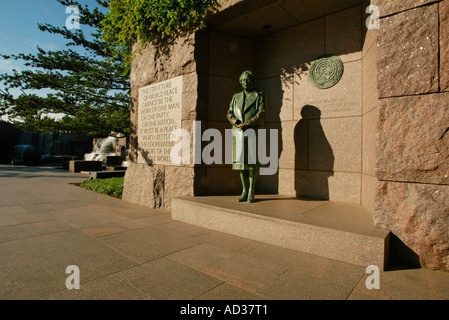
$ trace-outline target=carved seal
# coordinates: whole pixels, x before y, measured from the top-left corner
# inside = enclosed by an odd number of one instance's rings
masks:
[[[312,63],[309,69],[309,80],[312,84],[318,88],[322,89],[326,89],[331,87],[338,83],[341,78],[343,74],[344,68],[343,63],[339,57],[335,56],[331,56],[327,57],[324,57],[317,60]]]

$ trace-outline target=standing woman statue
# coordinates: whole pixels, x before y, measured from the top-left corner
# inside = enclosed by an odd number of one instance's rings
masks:
[[[255,79],[254,74],[250,71],[244,71],[240,76],[239,81],[243,88],[242,92],[234,94],[226,117],[232,126],[233,140],[233,159],[232,170],[240,170],[240,177],[242,182],[243,190],[241,195],[238,199],[239,202],[246,201],[251,202],[255,202],[255,188],[259,167],[259,162],[257,157],[258,129],[263,128],[263,121],[266,110],[265,97],[263,92],[255,89]],[[254,129],[252,133],[244,132],[249,129]]]

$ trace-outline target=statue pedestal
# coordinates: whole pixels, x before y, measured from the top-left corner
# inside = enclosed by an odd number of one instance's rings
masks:
[[[373,227],[371,213],[360,205],[329,201],[311,200],[302,200],[286,196],[274,195],[256,195],[256,203],[236,203],[237,196],[172,197],[172,219],[218,231],[306,253],[336,260],[361,266],[376,265],[382,270],[386,266],[389,248],[390,231]]]

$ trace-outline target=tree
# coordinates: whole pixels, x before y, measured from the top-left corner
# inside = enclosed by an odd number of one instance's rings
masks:
[[[87,5],[83,6],[76,1],[62,0],[56,0],[63,6],[77,6],[80,14],[79,22],[81,27],[72,31],[65,27],[61,28],[46,24],[37,24],[40,30],[64,37],[68,42],[64,50],[54,51],[46,51],[39,47],[37,54],[0,55],[5,59],[21,60],[31,69],[19,72],[14,69],[12,74],[0,74],[0,80],[5,84],[5,89],[0,91],[0,114],[7,114],[10,120],[17,125],[27,131],[37,132],[64,131],[78,131],[94,136],[103,136],[112,132],[129,134],[130,122],[130,92],[128,72],[122,58],[116,53],[112,53],[107,42],[101,39],[100,23],[106,17],[100,8],[108,8],[109,0],[96,0],[99,6],[91,10]],[[91,27],[96,31],[92,33],[89,40],[83,32],[83,25]],[[32,93],[34,90],[50,89],[52,93],[42,96]],[[66,114],[60,120],[48,116],[49,113]],[[21,93],[16,97],[10,93],[14,89],[19,89]]]
[[[130,65],[133,57],[132,47],[138,40],[144,46],[148,42],[156,44],[162,44],[176,38],[198,30],[205,27],[205,19],[210,14],[216,12],[218,5],[217,0],[130,0],[126,1],[120,0],[110,0],[109,7],[110,11],[101,23],[101,29],[104,33],[102,37],[109,45],[110,52],[116,57],[124,61],[126,70],[129,71]]]

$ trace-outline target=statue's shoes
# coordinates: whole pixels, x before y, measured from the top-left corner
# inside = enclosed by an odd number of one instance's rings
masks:
[[[237,201],[240,202],[246,201],[247,199],[247,193],[242,193],[242,194],[238,199]]]

